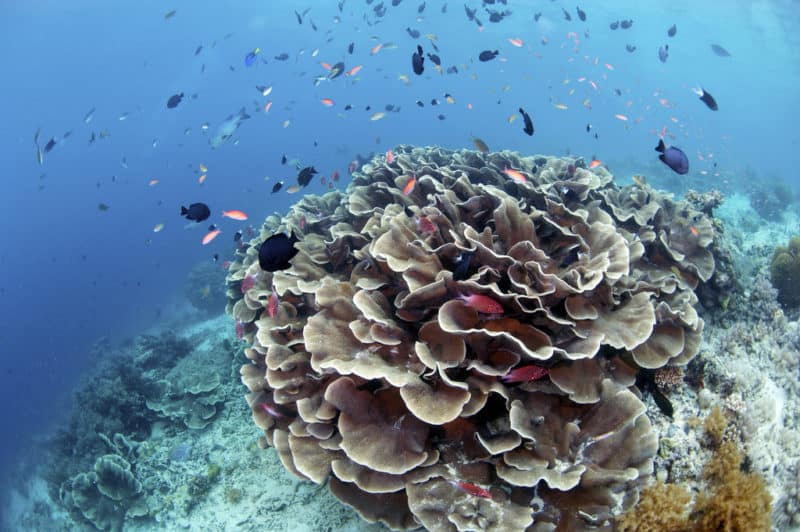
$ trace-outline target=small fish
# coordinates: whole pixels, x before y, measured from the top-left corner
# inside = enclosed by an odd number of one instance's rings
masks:
[[[301,188],[300,186],[295,184],[296,185],[292,185],[287,188],[286,191],[289,194],[293,194],[298,192]]]
[[[392,163],[394,159],[394,155],[391,149],[386,152],[386,162],[387,164],[391,164]]]
[[[203,184],[205,181],[207,177],[207,174],[201,174],[198,178],[198,182],[199,184]]]
[[[271,191],[273,194],[279,192],[282,187],[284,183],[283,181],[277,181],[273,186]]]
[[[534,133],[534,127],[531,119],[527,112],[526,113],[522,107],[520,107],[519,112],[522,117],[524,121],[524,126],[523,130],[528,136],[532,136]]]
[[[235,327],[235,331],[237,339],[242,340],[244,335],[244,325],[242,321],[240,320],[236,320]]]
[[[118,118],[119,121],[125,121],[129,115],[129,113],[127,112],[123,112]]]
[[[277,293],[274,286],[271,294],[270,294],[268,302],[268,316],[273,319],[277,314],[278,308],[280,301]]]
[[[569,107],[565,104],[561,103],[558,103],[554,105],[555,108],[561,110],[567,110],[568,108]]]
[[[194,53],[195,56],[200,55],[198,54],[202,51],[203,47],[202,45],[198,45]]]
[[[503,314],[504,312],[502,305],[490,297],[482,294],[477,294],[463,295],[464,294],[458,296],[466,305],[483,314]]]
[[[584,11],[579,7],[576,7],[577,14],[580,20],[582,21],[586,21],[586,15]]]
[[[711,48],[714,53],[718,56],[723,57],[730,57],[731,55],[726,49],[721,46],[717,44],[710,44]]]
[[[385,112],[375,112],[370,118],[371,121],[376,121],[380,120],[385,117]]]
[[[354,50],[354,42],[351,42],[348,46],[348,54],[352,54]]]
[[[424,61],[423,50],[421,46],[417,45],[416,51],[412,55],[412,66],[413,72],[417,75],[422,75],[424,68]]]
[[[383,45],[382,43],[379,43],[377,44],[371,48],[370,53],[370,55],[375,55],[382,49]]]
[[[357,65],[349,70],[349,71],[345,72],[345,76],[348,77],[354,76],[359,72],[362,70],[363,66],[361,65]]]
[[[168,20],[174,17],[176,13],[176,10],[171,10],[166,13],[165,12],[164,19],[167,20]]]
[[[222,230],[214,228],[216,229],[211,229],[202,239],[202,245],[206,245],[208,244],[216,238],[221,232],[221,231]]]
[[[513,46],[518,47],[522,47],[523,45],[523,40],[519,38],[509,38],[508,40]]]
[[[718,111],[718,106],[713,96],[702,88],[697,88],[692,90],[699,96],[699,99],[705,103],[707,107],[713,111]]]
[[[266,271],[273,272],[285,269],[290,266],[290,261],[299,251],[293,246],[298,240],[294,234],[287,236],[283,233],[277,233],[264,241],[259,248],[259,264],[262,270]]]
[[[516,368],[500,379],[505,383],[515,383],[536,381],[550,374],[548,370],[549,369],[534,365],[527,365]]]
[[[415,39],[419,38],[420,37],[420,33],[418,30],[407,27],[406,30],[409,35],[410,36]]]
[[[52,137],[47,143],[44,148],[43,151],[44,153],[48,153],[54,148],[56,144],[56,140]]]
[[[240,221],[244,221],[248,219],[247,215],[243,211],[237,210],[232,210],[228,211],[222,210],[222,216],[225,217],[230,218],[234,220]]]
[[[167,101],[167,108],[172,109],[176,108],[181,102],[184,96],[184,93],[178,93],[178,94],[171,95]]]
[[[681,175],[688,173],[689,167],[688,159],[685,153],[681,150],[673,146],[666,147],[662,138],[655,149],[656,151],[660,152],[659,159],[677,173]]]
[[[327,107],[333,107],[335,104],[334,100],[333,100],[330,98],[323,98],[320,100],[323,105]]]
[[[488,490],[477,485],[466,482],[462,480],[448,480],[447,482],[453,486],[464,492],[476,497],[480,497],[483,499],[491,499],[492,495]]]
[[[91,108],[84,116],[83,121],[87,124],[91,122],[93,118],[96,108]]]
[[[598,167],[602,165],[603,164],[602,161],[595,159],[594,159],[590,162],[589,167],[591,169],[593,169]]]
[[[153,231],[155,233],[157,233],[163,230],[164,226],[164,224],[163,223],[159,223],[154,226]]]
[[[477,150],[483,153],[487,153],[490,151],[488,146],[482,139],[472,136],[471,140],[473,144]]]
[[[626,49],[629,53],[633,53],[636,49],[636,46],[630,44],[626,44]]]
[[[204,203],[192,203],[188,208],[183,206],[181,208],[181,216],[199,223],[209,218],[211,212],[208,206]]]
[[[666,44],[659,48],[658,53],[659,60],[663,63],[667,61],[669,54],[669,46],[670,45]]]
[[[609,24],[609,28],[612,30],[617,30],[619,26],[619,21],[616,21]]]
[[[622,114],[615,114],[614,117],[619,120],[624,121],[628,121],[628,117],[626,115]]]
[[[499,53],[498,49],[493,51],[487,50],[483,50],[479,55],[479,61],[483,62],[487,62],[492,60],[496,58]]]
[[[459,254],[453,272],[453,280],[462,280],[467,278],[473,257],[475,253],[466,251]]]
[[[568,11],[566,9],[562,8],[562,10],[565,20],[570,21],[572,20],[572,18]]]
[[[99,203],[98,206],[98,210],[102,212],[105,212],[109,210],[110,208],[110,206],[104,203]]]
[[[674,24],[668,29],[667,33],[669,37],[673,37],[676,35],[677,29],[676,25]]]
[[[632,26],[633,22],[633,21],[629,19],[627,20],[622,20],[620,23],[621,30],[622,29],[628,29]]]
[[[407,196],[408,195],[414,190],[417,181],[415,176],[413,176],[408,180],[403,189],[403,194]]]
[[[503,171],[504,174],[515,181],[521,183],[527,182],[527,178],[520,171],[507,167]]]

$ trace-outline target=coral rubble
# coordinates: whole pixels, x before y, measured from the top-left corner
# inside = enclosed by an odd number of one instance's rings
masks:
[[[637,371],[685,365],[698,353],[704,323],[695,310],[695,289],[715,275],[714,225],[707,215],[641,184],[618,188],[605,168],[587,169],[581,160],[399,146],[391,163],[379,156],[356,172],[346,191],[302,198],[278,225],[273,218],[228,272],[228,311],[239,325],[249,361],[240,370],[253,418],[289,472],[322,485],[330,477],[330,491],[371,521],[380,521],[398,530],[423,526],[430,530],[524,530],[530,526],[568,530],[609,526],[614,516],[636,503],[640,485],[652,472],[658,439],[634,384]],[[300,238],[291,268],[273,273],[260,271],[257,248],[274,230],[290,230]]]

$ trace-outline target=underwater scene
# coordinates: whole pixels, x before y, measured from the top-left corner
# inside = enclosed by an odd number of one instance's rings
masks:
[[[7,0],[0,4],[3,49],[2,206],[6,222],[0,249],[0,397],[2,404],[0,531],[493,531],[800,531],[800,134],[800,3],[796,0],[635,2],[603,0],[307,0],[303,2],[150,0]]]

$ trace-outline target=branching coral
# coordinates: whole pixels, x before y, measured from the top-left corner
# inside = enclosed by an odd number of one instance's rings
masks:
[[[639,185],[618,189],[604,168],[589,170],[578,160],[400,146],[391,164],[378,157],[355,173],[347,192],[305,197],[293,207],[280,228],[300,236],[291,268],[273,273],[260,271],[256,249],[277,227],[267,226],[229,271],[229,312],[240,324],[249,363],[240,369],[253,417],[289,471],[320,484],[330,477],[331,491],[367,518],[400,529],[423,525],[430,530],[523,530],[533,524],[567,530],[609,525],[613,516],[636,502],[640,481],[650,473],[658,442],[640,398],[631,391],[637,369],[686,364],[698,351],[704,323],[696,313],[694,288],[714,274],[713,227],[706,215]],[[522,374],[537,374],[537,380],[518,379]],[[268,306],[274,292],[281,303]]]

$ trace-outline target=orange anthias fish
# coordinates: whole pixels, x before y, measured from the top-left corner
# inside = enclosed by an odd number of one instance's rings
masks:
[[[416,178],[417,177],[413,176],[412,177],[406,184],[403,189],[403,193],[404,195],[408,195],[414,190],[416,183]]]
[[[483,498],[489,499],[493,498],[492,497],[491,493],[486,489],[474,484],[463,481],[458,481],[449,479],[446,481],[458,489],[467,493],[471,495]]]
[[[381,49],[383,46],[383,44],[382,43],[378,43],[380,44],[376,44],[370,51],[370,54],[373,55],[377,54]]]
[[[602,165],[603,164],[602,161],[595,159],[594,159],[590,162],[589,167],[589,168],[593,169],[598,167]]]
[[[502,305],[490,297],[482,294],[472,294],[470,295],[460,295],[459,298],[466,303],[466,305],[483,314],[503,314],[504,312]]]
[[[522,39],[518,38],[508,38],[509,42],[516,47],[521,47],[523,46],[523,42]]]
[[[359,65],[354,67],[345,73],[345,76],[353,76],[357,74],[363,67],[362,65]]]
[[[242,211],[238,210],[234,210],[226,211],[222,210],[222,216],[225,217],[240,221],[243,221],[248,219],[247,215]]]
[[[548,369],[533,365],[529,365],[516,368],[500,379],[505,383],[513,383],[528,382],[538,380],[548,375],[549,373]]]
[[[265,113],[269,112],[273,102],[271,100],[267,102],[264,107],[264,111]]]
[[[511,168],[506,167],[503,171],[503,173],[512,179],[518,182],[523,183],[527,182],[527,178],[519,171]]]
[[[333,100],[330,98],[325,98],[321,99],[321,101],[322,104],[328,107],[330,107],[334,106],[334,100]]]
[[[159,183],[160,182],[156,179],[151,179],[148,184],[149,186],[153,186]]]
[[[215,230],[210,231],[203,237],[202,241],[202,245],[206,245],[208,244],[216,238],[221,232],[221,230],[217,229],[213,229]]]

